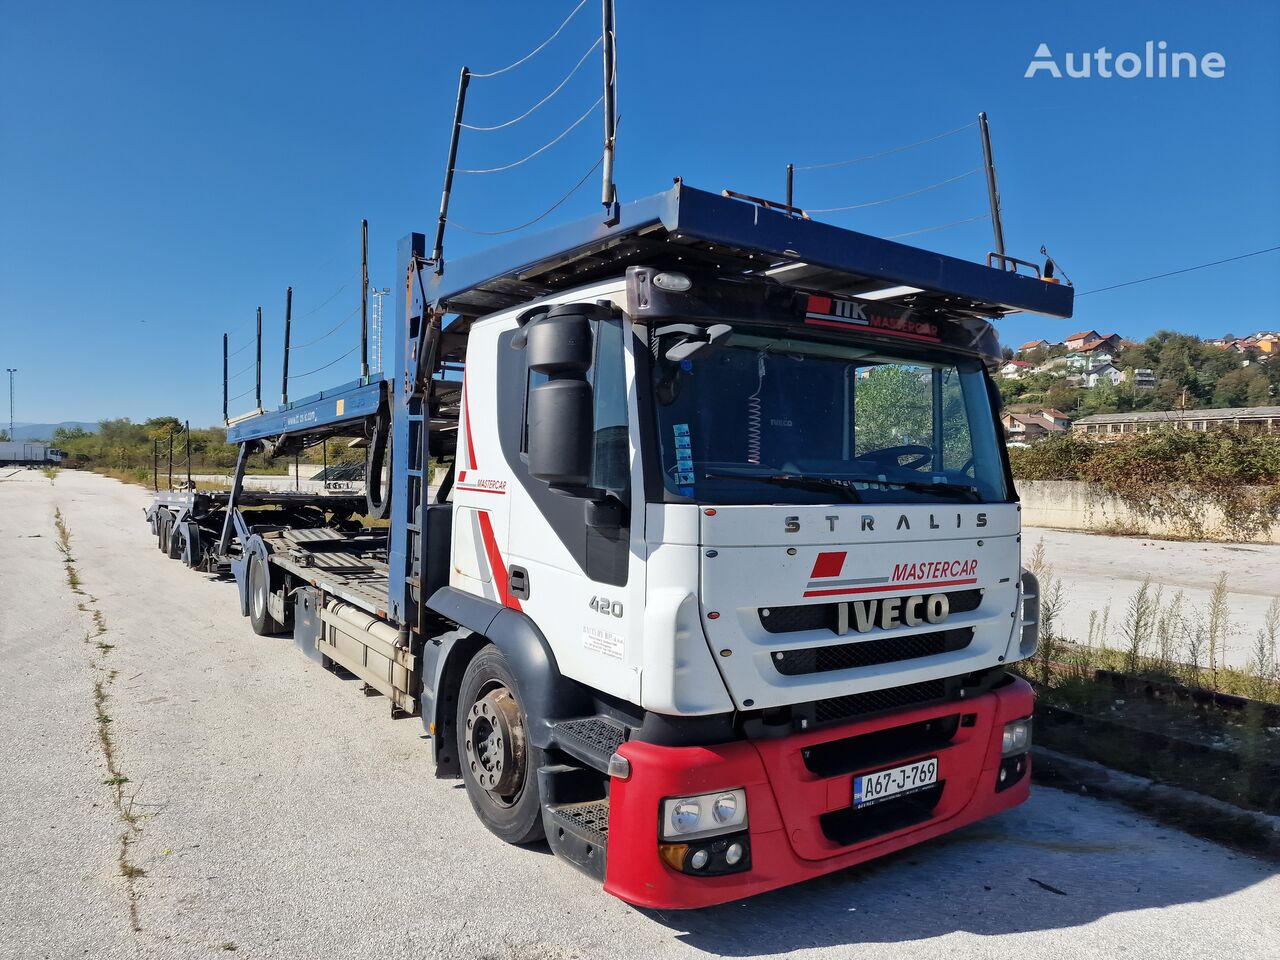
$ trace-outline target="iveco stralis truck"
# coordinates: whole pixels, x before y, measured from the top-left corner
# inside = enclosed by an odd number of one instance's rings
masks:
[[[1073,292],[1008,257],[977,265],[679,185],[668,193],[622,207],[617,224],[581,223],[446,266],[427,259],[419,234],[402,243],[396,360],[387,380],[365,380],[233,423],[231,435],[248,452],[286,453],[323,435],[365,436],[370,448],[370,503],[389,517],[387,529],[362,527],[341,504],[281,517],[227,504],[223,553],[239,581],[243,609],[261,634],[291,627],[299,645],[389,696],[396,712],[422,716],[440,776],[461,777],[478,818],[497,836],[516,845],[542,840],[628,903],[663,908],[707,906],[828,873],[933,838],[1027,799],[1032,689],[1006,669],[1037,648],[1036,580],[1021,568],[1020,510],[1000,430],[991,370],[1001,357],[991,319],[1022,310],[1069,317]],[[437,490],[427,485],[431,456],[450,464]]]

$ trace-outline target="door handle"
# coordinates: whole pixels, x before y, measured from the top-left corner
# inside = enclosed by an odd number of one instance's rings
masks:
[[[508,586],[508,591],[511,596],[524,600],[529,599],[529,579],[528,572],[524,567],[512,566],[509,571]]]

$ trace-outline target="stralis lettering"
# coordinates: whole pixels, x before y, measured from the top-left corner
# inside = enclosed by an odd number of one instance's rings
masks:
[[[891,578],[893,583],[903,583],[971,578],[977,575],[978,559],[933,561],[895,565]]]

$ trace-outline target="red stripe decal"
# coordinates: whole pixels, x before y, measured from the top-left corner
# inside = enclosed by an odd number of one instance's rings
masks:
[[[827,578],[839,576],[843,568],[847,552],[820,552],[816,557],[810,579],[819,578]]]
[[[964,585],[971,585],[977,582],[976,578],[963,579],[922,583],[903,583],[872,587],[866,587],[820,590],[811,590],[803,593],[803,597],[831,596],[882,592],[912,588],[940,587]]]
[[[518,611],[522,610],[519,599],[511,595],[507,569],[499,550],[489,513],[481,509],[478,514],[484,545],[493,577],[503,604]]]
[[[463,486],[459,485],[456,489],[469,492],[477,492],[503,495],[507,492],[502,489],[497,489],[472,486]]]
[[[477,465],[476,460],[474,443],[472,433],[471,419],[469,411],[469,399],[465,373],[462,391],[463,405],[463,414],[466,425],[466,438],[468,465],[470,469],[476,469]]]
[[[846,330],[852,330],[895,337],[899,337],[933,343],[939,342],[939,338],[915,334],[906,332],[850,323],[807,318],[805,322],[809,324]]]

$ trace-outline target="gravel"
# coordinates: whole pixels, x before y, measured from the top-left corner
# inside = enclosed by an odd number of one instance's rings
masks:
[[[147,492],[96,476],[64,470],[52,484],[37,472],[0,477],[0,800],[0,957],[197,957],[223,953],[262,958],[491,957],[497,960],[557,960],[629,957],[1037,957],[1275,957],[1280,881],[1267,866],[1093,799],[1040,788],[1023,807],[920,848],[787,890],[697,913],[639,911],[619,902],[542,848],[507,847],[482,830],[458,783],[435,779],[418,720],[391,720],[389,705],[311,664],[286,638],[257,638],[236,611],[233,587],[161,556],[142,519]],[[94,683],[102,681],[126,807],[141,818],[125,855],[143,874],[131,882],[120,874],[121,835],[129,832],[108,784],[93,700]],[[66,582],[54,530],[54,508],[60,508],[72,533],[71,553],[86,594],[77,597]],[[106,633],[93,638],[92,610],[105,617]]]

